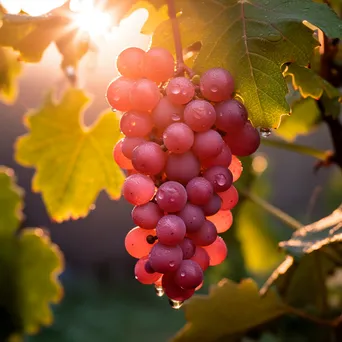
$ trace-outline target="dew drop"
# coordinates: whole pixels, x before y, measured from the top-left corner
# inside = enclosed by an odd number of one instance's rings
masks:
[[[265,138],[269,137],[271,134],[271,129],[267,128],[260,128],[260,132],[262,137]]]
[[[164,197],[164,191],[163,190],[159,190],[158,195],[158,199],[162,200]]]
[[[162,286],[159,286],[155,285],[155,290],[156,294],[158,297],[162,297],[164,295],[164,291]]]
[[[223,186],[226,182],[227,181],[225,176],[223,174],[219,174],[215,176],[216,183],[221,186]]]
[[[174,261],[170,261],[169,264],[169,265],[172,269],[175,265]]]
[[[280,41],[282,37],[281,36],[280,34],[272,33],[271,33],[267,36],[267,40],[271,42],[276,42]]]
[[[181,93],[181,87],[178,85],[174,85],[172,88],[171,93],[175,95],[177,95]]]
[[[185,272],[181,272],[180,275],[181,277],[185,277],[186,276]]]
[[[171,118],[173,122],[174,121],[180,121],[180,119],[181,119],[179,115],[176,114],[172,114]]]
[[[210,88],[211,92],[215,93],[218,92],[218,88],[215,86],[213,86]]]
[[[184,302],[185,301],[178,301],[170,299],[169,298],[169,303],[172,308],[177,310],[181,308]]]

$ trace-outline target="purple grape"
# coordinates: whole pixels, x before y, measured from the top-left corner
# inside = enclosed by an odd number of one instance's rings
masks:
[[[146,272],[146,273],[151,274],[152,274],[156,273],[154,269],[152,268],[151,263],[147,260],[145,263],[144,268]]]
[[[160,243],[165,245],[172,246],[176,245],[183,241],[186,233],[186,227],[184,221],[179,217],[175,215],[164,215],[158,222],[156,228],[156,232],[158,239]]]
[[[153,81],[146,79],[139,79],[133,86],[130,93],[130,100],[133,108],[137,110],[144,111],[150,111],[154,109],[157,105],[161,98],[161,94],[157,85]]]
[[[215,109],[208,101],[202,100],[194,100],[187,104],[184,110],[184,121],[193,131],[198,132],[204,132],[208,130],[215,124],[216,118],[216,114]]]
[[[204,168],[208,168],[214,166],[223,166],[228,168],[230,166],[232,159],[232,154],[230,149],[228,145],[224,144],[222,149],[220,153],[216,156],[212,158],[205,159],[201,161]]]
[[[163,211],[172,213],[180,211],[183,209],[187,201],[187,194],[184,186],[177,182],[173,181],[167,181],[160,186],[156,194],[156,201],[159,206]]]
[[[203,212],[201,208],[197,206],[190,203],[187,203],[183,209],[179,212],[177,214],[184,222],[186,226],[187,233],[192,233],[200,229],[200,228],[203,224],[205,221],[205,217]]]
[[[228,190],[232,184],[233,180],[233,178],[232,174],[229,169],[226,168],[221,166],[213,166],[205,171],[203,175],[203,177],[209,181],[213,187],[214,191],[217,192],[222,192]]]
[[[147,113],[135,111],[129,111],[124,114],[121,118],[120,123],[120,128],[124,135],[128,137],[143,137],[147,135],[152,131],[153,125],[151,118]]]
[[[187,193],[188,197],[188,199],[192,204],[199,205],[203,205],[207,203],[211,198],[213,195],[213,187],[209,181],[202,177],[196,177],[191,180],[190,180],[186,186]]]
[[[197,157],[201,160],[212,158],[220,154],[222,150],[224,145],[224,141],[219,133],[213,130],[208,130],[208,131],[195,134],[194,144],[193,145],[192,150]]]
[[[175,104],[170,101],[167,97],[163,97],[158,104],[154,109],[152,113],[152,118],[155,126],[159,129],[164,129],[173,123],[181,122],[183,118],[184,106]]]
[[[171,102],[180,105],[185,104],[191,101],[195,94],[195,90],[194,86],[191,82],[190,80],[185,77],[176,77],[172,79],[171,79],[169,83],[166,88],[166,92],[167,96]]]
[[[183,260],[181,264],[175,273],[175,283],[182,288],[187,289],[194,289],[200,285],[203,281],[203,272],[199,264],[196,262],[192,260]]]
[[[215,226],[211,221],[205,220],[205,221],[198,231],[194,232],[195,233],[188,234],[188,237],[193,240],[194,243],[199,246],[207,246],[213,243],[216,239],[217,235],[217,231]]]
[[[210,216],[214,215],[221,209],[222,201],[221,197],[217,194],[214,194],[210,200],[206,204],[202,206],[202,209],[205,215],[206,216]]]
[[[178,269],[182,261],[183,257],[182,249],[179,245],[173,246],[167,246],[162,244],[158,242],[153,247],[149,255],[149,261],[151,265],[152,269],[153,269],[157,272],[162,273],[172,272]]]
[[[193,153],[189,151],[183,154],[178,154],[170,153],[167,160],[165,170],[168,179],[170,180],[179,182],[183,184],[187,184],[191,179],[199,175],[201,166],[199,161]]]
[[[174,123],[167,127],[163,134],[163,138],[164,144],[169,151],[174,153],[181,154],[187,152],[192,146],[194,142],[194,134],[190,127],[183,123]]]
[[[148,202],[148,203],[141,205],[136,206],[133,208],[131,216],[135,224],[140,227],[146,229],[155,229],[159,220],[163,217],[163,212],[162,212],[157,204],[153,202]]]
[[[194,256],[196,250],[196,246],[191,239],[190,239],[186,237],[183,240],[179,245],[181,248],[183,252],[183,259],[189,259]]]
[[[188,290],[182,288],[175,283],[175,272],[169,272],[171,273],[164,274],[162,278],[162,286],[164,290],[166,295],[171,299],[177,301],[184,301],[188,299],[194,294],[195,290],[193,289]]]

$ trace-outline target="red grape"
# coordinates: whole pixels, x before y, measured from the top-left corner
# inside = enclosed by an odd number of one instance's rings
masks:
[[[183,259],[190,259],[195,254],[196,246],[192,240],[186,237],[185,237],[179,245],[181,247],[183,254]]]
[[[212,185],[215,192],[222,192],[228,190],[232,184],[232,177],[233,179],[231,172],[226,168],[219,166],[213,166],[205,171],[203,175],[203,177],[207,179]]]
[[[179,217],[175,215],[164,215],[159,221],[156,227],[156,232],[158,239],[161,244],[173,246],[181,243],[185,236],[186,232],[186,227],[184,221]]]
[[[190,127],[183,123],[174,123],[168,126],[164,132],[163,137],[164,144],[169,151],[175,153],[181,154],[187,152],[192,146],[194,142],[194,134]]]
[[[231,211],[227,210],[220,210],[214,215],[206,218],[210,221],[216,226],[217,233],[222,233],[227,231],[232,225],[233,221],[233,217]]]
[[[132,218],[135,224],[140,227],[146,229],[155,229],[159,220],[163,217],[163,212],[162,212],[157,204],[153,202],[148,202],[148,203],[141,205],[135,206],[132,211]]]
[[[222,201],[222,205],[221,209],[224,210],[230,210],[234,208],[237,205],[239,198],[238,192],[237,192],[236,188],[232,185],[229,189],[223,192],[220,192],[219,195],[221,197]]]
[[[149,255],[149,261],[152,267],[156,272],[165,273],[175,271],[180,265],[182,261],[183,257],[182,249],[179,245],[173,246],[167,246],[162,244],[158,242],[153,247]]]
[[[152,236],[156,235],[155,230],[149,230],[143,229],[139,227],[136,227],[131,230],[128,233],[125,238],[125,247],[128,253],[135,258],[141,258],[149,254],[152,248],[153,244],[148,243],[146,238],[150,235]]]
[[[187,104],[184,110],[184,121],[193,131],[198,132],[204,132],[208,130],[215,124],[216,118],[216,114],[215,109],[208,101],[202,100],[194,100]]]
[[[231,164],[232,158],[232,154],[227,144],[223,144],[223,146],[221,152],[216,156],[212,158],[205,159],[201,161],[203,167],[208,168],[212,166],[222,166],[227,167]]]
[[[175,275],[175,283],[179,286],[184,289],[194,289],[202,283],[203,279],[203,272],[199,264],[196,262],[192,260],[183,260],[178,269],[176,270]]]
[[[116,163],[120,168],[128,170],[133,169],[133,166],[131,161],[123,154],[122,150],[122,146],[123,140],[120,140],[115,146],[113,152],[113,156]]]
[[[135,47],[131,47],[122,51],[119,55],[116,62],[118,71],[124,76],[129,78],[136,79],[143,77],[143,62],[145,54],[145,51],[139,48]]]
[[[122,139],[122,152],[128,159],[132,159],[132,153],[134,149],[142,143],[147,141],[143,138],[139,137],[124,137],[126,138]]]
[[[213,130],[209,130],[205,132],[196,133],[192,150],[199,159],[202,160],[210,158],[214,158],[215,156],[219,155],[222,150],[224,145],[224,141],[219,133]]]
[[[202,209],[206,217],[207,216],[211,216],[216,214],[221,208],[222,201],[220,197],[220,196],[215,193],[209,201],[209,202],[202,206]]]
[[[236,156],[232,155],[232,161],[230,165],[229,164],[229,169],[231,172],[233,176],[233,182],[237,181],[240,177],[242,173],[243,169],[242,163],[241,162]]]
[[[195,254],[189,259],[195,261],[199,264],[203,271],[205,271],[209,266],[210,261],[209,256],[205,249],[203,247],[197,246],[196,247]]]
[[[148,177],[144,175],[138,174],[134,174],[125,179],[123,186],[122,192],[125,199],[130,203],[134,205],[141,205],[149,202],[153,198],[155,191],[155,186],[152,180]]]
[[[188,197],[188,199],[192,204],[199,205],[204,205],[210,200],[213,195],[213,187],[209,181],[202,177],[196,177],[189,181],[189,182],[186,186],[187,193]]]
[[[168,297],[169,298],[176,301],[184,301],[189,298],[194,294],[195,290],[193,289],[184,289],[177,285],[175,281],[175,274],[176,273],[172,272],[170,273],[164,274],[162,278],[162,285],[164,289],[165,293]]]
[[[184,107],[183,105],[178,105],[171,102],[167,97],[163,97],[159,102],[152,112],[152,116],[154,124],[158,129],[164,129],[168,126],[174,123],[182,121],[183,117]]]
[[[177,214],[184,222],[186,226],[187,232],[187,233],[191,233],[196,231],[200,229],[200,227],[204,224],[205,220],[205,217],[203,212],[201,208],[197,206],[190,203],[186,203],[185,207],[179,212]]]
[[[160,100],[161,96],[158,86],[153,82],[147,79],[139,79],[133,86],[130,93],[130,100],[133,108],[140,111],[150,111],[154,109],[157,105]]]
[[[156,199],[157,203],[162,210],[166,212],[170,212],[172,213],[177,212],[183,209],[187,201],[187,194],[185,189],[180,183],[173,181],[167,181],[160,186],[156,194]]]
[[[195,244],[201,246],[207,246],[213,243],[215,240],[217,236],[217,231],[215,226],[211,221],[205,220],[205,221],[200,228],[200,229],[192,233],[188,233],[188,237],[192,239]]]
[[[148,259],[146,256],[137,261],[137,262],[134,269],[135,277],[140,283],[145,284],[152,284],[156,282],[162,275],[162,274],[156,272],[152,273],[148,273],[145,269],[145,266],[148,261]]]
[[[190,80],[184,77],[177,77],[170,80],[170,81],[166,88],[166,92],[167,96],[172,103],[178,104],[180,105],[185,104],[191,101],[195,94],[195,89],[193,85]]]
[[[124,114],[121,118],[120,123],[120,128],[123,133],[128,137],[143,137],[150,133],[153,127],[153,124],[150,116],[143,112],[133,111],[129,111]]]
[[[130,92],[134,85],[135,81],[121,76],[112,81],[109,85],[106,92],[106,98],[108,103],[113,109],[121,111],[128,111],[132,109],[132,105],[130,99]]]
[[[204,247],[209,256],[210,264],[210,266],[215,266],[220,264],[224,261],[226,257],[228,252],[227,247],[224,241],[221,237],[217,237],[217,238],[211,245]]]

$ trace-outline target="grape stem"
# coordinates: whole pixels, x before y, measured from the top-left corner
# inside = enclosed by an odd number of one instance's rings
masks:
[[[191,79],[195,74],[192,69],[187,66],[184,61],[183,54],[182,42],[181,37],[179,23],[177,18],[177,14],[175,6],[175,0],[167,0],[168,10],[168,14],[171,22],[174,40],[175,49],[176,55],[176,69],[175,76],[184,76],[185,72]]]

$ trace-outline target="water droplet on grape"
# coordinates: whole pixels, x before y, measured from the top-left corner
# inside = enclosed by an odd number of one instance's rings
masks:
[[[180,275],[181,277],[185,277],[186,275],[186,273],[185,272],[181,272]]]
[[[159,286],[155,285],[155,290],[156,294],[158,297],[162,297],[164,295],[164,291],[162,287],[163,286]]]
[[[178,301],[170,299],[169,298],[169,303],[172,308],[177,310],[181,308],[184,302],[185,301]]]
[[[115,100],[116,102],[120,100],[120,96],[119,95],[115,95],[117,96],[114,96],[113,100],[114,98],[114,102]]]
[[[114,112],[118,111],[114,108],[111,108],[112,112],[116,113]]]
[[[164,191],[160,189],[158,193],[158,197],[161,201],[164,197]]]
[[[172,121],[180,121],[180,116],[176,114],[172,114],[172,118],[171,116]]]
[[[175,265],[174,261],[170,261],[169,264],[169,266],[173,268]]]
[[[271,134],[271,130],[268,128],[260,128],[260,132],[262,137],[265,138],[269,137]]]
[[[181,87],[178,85],[174,85],[172,88],[171,93],[175,95],[180,94],[181,90]]]
[[[215,179],[218,185],[223,186],[226,182],[227,181],[225,176],[223,174],[219,174],[215,176]]]
[[[281,40],[281,38],[282,38],[280,34],[272,33],[270,33],[267,38],[268,41],[273,42],[277,42]]]
[[[210,90],[214,93],[216,93],[218,90],[219,89],[215,86],[211,87]]]

